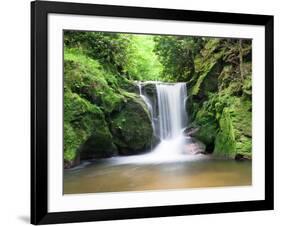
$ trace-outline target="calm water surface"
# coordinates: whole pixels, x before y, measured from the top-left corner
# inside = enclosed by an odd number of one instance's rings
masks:
[[[240,186],[251,185],[252,181],[251,170],[252,166],[251,161],[239,162],[232,160],[225,160],[213,159],[207,156],[196,156],[184,161],[151,163],[130,163],[130,159],[130,157],[121,157],[104,160],[97,160],[89,162],[84,162],[78,167],[64,171],[64,194],[103,192],[135,191],[169,189],[198,188],[207,187],[230,186]],[[123,160],[129,160],[129,161],[121,161]]]

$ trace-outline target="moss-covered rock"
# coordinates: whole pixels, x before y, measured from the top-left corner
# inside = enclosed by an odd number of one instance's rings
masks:
[[[64,168],[71,168],[71,167],[79,164],[80,162],[79,148],[81,144],[81,143],[84,139],[78,136],[80,135],[78,131],[78,129],[72,127],[70,123],[65,121],[64,124]]]
[[[198,99],[202,99],[207,96],[208,92],[216,92],[218,89],[218,79],[217,79],[221,71],[221,62],[219,61],[213,61],[215,62],[210,62],[210,64],[206,66],[206,67],[203,72],[199,72],[201,73],[199,74],[195,84],[192,86],[191,90],[191,94],[192,96],[196,96]]]
[[[216,92],[218,89],[218,78],[221,72],[222,68],[222,63],[223,51],[219,50],[220,43],[220,39],[210,39],[205,45],[200,54],[197,55],[194,60],[195,66],[195,72],[193,78],[188,82],[189,94],[200,100],[206,99],[208,92]]]
[[[235,103],[232,107],[231,115],[235,138],[236,144],[236,154],[241,154],[247,157],[247,158],[251,158],[252,152],[252,104],[250,100],[243,98],[238,98]]]
[[[112,141],[112,137],[110,133],[102,111],[99,108],[77,94],[76,93],[72,93],[69,89],[65,89],[64,96],[64,158],[65,166],[70,167],[78,163],[79,163],[79,159],[87,159],[95,157],[107,157],[111,156],[115,154],[117,149],[116,148]]]
[[[216,119],[213,113],[209,112],[205,109],[202,109],[197,112],[196,117],[193,125],[199,129],[192,136],[203,142],[206,146],[206,151],[209,152],[213,152],[215,139],[217,132],[218,127]]]
[[[81,149],[81,159],[103,158],[104,158],[113,156],[118,154],[117,152],[117,148],[113,142],[113,139],[106,122],[105,121],[102,115],[95,115],[98,116],[94,120],[92,132],[90,136],[82,146]]]
[[[121,77],[119,85],[121,89],[126,90],[124,91],[134,93],[138,94],[139,93],[139,89],[137,83],[134,81],[129,80],[125,78]]]
[[[153,97],[157,96],[156,85],[155,83],[143,83],[142,86],[143,91],[150,97],[152,98]]]
[[[91,133],[93,121],[93,117],[92,116],[96,114],[97,109],[87,101],[82,98],[77,94],[73,93],[68,89],[65,89],[64,94],[64,159],[66,164],[71,166],[73,161],[79,157],[79,151],[81,144],[87,140]]]
[[[127,155],[134,154],[142,152],[149,150],[152,142],[153,136],[153,131],[148,111],[143,101],[138,95],[127,93],[126,103],[122,110],[118,113],[114,114],[111,118],[111,131],[113,136],[114,142],[118,148],[120,154]]]
[[[251,140],[252,136],[251,131],[251,121],[252,123],[251,114],[251,102],[243,98],[233,97],[232,100],[232,104],[224,108],[223,112],[220,118],[220,129],[218,134],[216,138],[215,145],[214,153],[217,155],[222,156],[233,158],[238,154],[246,156],[247,158],[251,158],[251,153],[252,145]]]
[[[219,131],[215,139],[215,143],[214,154],[219,156],[226,157],[234,158],[236,154],[236,147],[235,136],[232,122],[229,110],[228,108],[225,108],[220,118],[219,123],[220,126]]]
[[[113,156],[117,154],[117,149],[114,143],[113,142],[113,138],[111,134],[103,113],[98,107],[95,112],[96,113],[92,115],[91,134],[82,146],[80,155],[81,159],[102,158],[109,157]]]

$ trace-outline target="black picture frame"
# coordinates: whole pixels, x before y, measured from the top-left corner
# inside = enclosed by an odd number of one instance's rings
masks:
[[[274,209],[273,162],[273,89],[273,16],[230,13],[164,9],[105,5],[53,2],[36,1],[31,3],[31,224],[44,224],[78,222],[107,220],[141,218],[175,216],[183,215],[204,214],[247,211],[270,210]],[[233,24],[261,25],[265,27],[265,138],[265,196],[264,200],[233,202],[215,203],[193,204],[166,206],[96,210],[49,213],[48,208],[48,134],[48,58],[47,54],[48,46],[48,36],[47,32],[48,24],[48,13],[83,15],[110,16],[128,18],[139,18],[169,20],[205,22]]]

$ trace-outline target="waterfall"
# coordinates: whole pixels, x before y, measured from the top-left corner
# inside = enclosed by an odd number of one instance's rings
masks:
[[[157,95],[158,107],[159,111],[158,115],[159,125],[159,136],[161,140],[173,139],[181,135],[182,131],[186,126],[187,120],[187,114],[185,108],[185,101],[187,96],[186,85],[185,83],[176,83],[172,84],[156,84]]]
[[[143,83],[138,83],[140,97],[142,98],[148,108],[154,133],[154,137],[155,136],[159,138],[160,142],[152,151],[149,157],[153,159],[154,158],[158,160],[163,161],[181,158],[182,151],[186,142],[186,138],[183,134],[183,131],[186,126],[187,122],[187,115],[185,107],[185,102],[187,98],[187,92],[185,83],[171,83],[149,82],[145,82]],[[147,95],[145,89],[147,84],[153,84],[155,89],[154,94],[156,98]]]
[[[141,98],[142,98],[148,109],[150,115],[152,127],[154,132],[154,135],[159,137],[161,141],[175,138],[180,136],[187,123],[187,114],[185,109],[185,104],[187,97],[186,83],[171,83],[149,82],[143,82],[145,83],[138,82],[139,94]],[[152,83],[155,87],[157,96],[157,104],[152,104],[153,102],[149,96],[143,91],[143,85]]]
[[[183,134],[184,129],[187,125],[187,115],[185,103],[187,99],[186,83],[167,83],[146,81],[148,82],[138,82],[139,94],[141,98],[142,98],[148,109],[154,133],[154,136],[159,137],[160,143],[150,152],[142,155],[125,157],[118,157],[111,159],[119,164],[141,164],[148,163],[157,164],[165,162],[172,162],[191,161],[201,159],[196,155],[189,155],[185,153],[187,152],[188,138]],[[148,96],[147,94],[147,89],[146,85],[152,85],[149,89],[150,91]]]

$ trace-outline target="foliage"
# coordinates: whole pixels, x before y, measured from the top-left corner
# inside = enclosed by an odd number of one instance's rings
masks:
[[[147,35],[139,35],[137,36],[131,36],[131,46],[130,59],[127,66],[126,66],[128,73],[130,77],[136,80],[149,80],[153,81],[162,80],[161,75],[163,69],[162,65],[159,61],[158,57],[153,52],[155,44],[154,39],[153,41],[153,36]]]
[[[185,82],[191,79],[195,71],[194,58],[200,51],[204,43],[204,39],[197,37],[175,36],[155,36],[154,40],[156,43],[155,48],[155,52],[159,57],[160,61],[163,65],[164,69],[163,70],[163,74],[164,78],[166,78],[171,81]]]
[[[105,66],[109,66],[109,68],[120,73],[124,73],[124,68],[128,60],[127,49],[130,44],[129,35],[122,35],[117,33],[97,32],[92,32],[70,31],[64,31],[64,42],[66,47],[72,47],[77,48],[83,51],[83,53],[90,57],[99,61]]]
[[[72,48],[80,50],[84,55],[96,60],[102,64],[105,69],[117,74],[128,79],[137,80],[155,80],[159,79],[160,72],[162,71],[162,66],[159,62],[157,56],[153,53],[154,45],[153,37],[146,35],[135,36],[130,34],[124,34],[104,32],[91,32],[69,31],[64,31],[64,43],[66,48]]]

